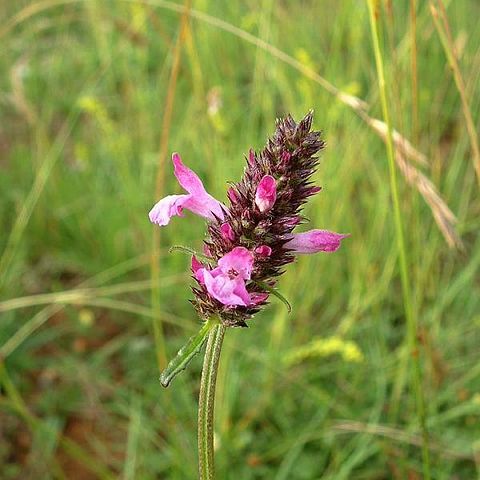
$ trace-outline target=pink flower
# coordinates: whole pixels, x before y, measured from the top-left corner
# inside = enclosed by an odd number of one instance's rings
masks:
[[[250,280],[254,261],[254,256],[250,251],[243,247],[236,247],[226,254],[218,260],[218,266],[211,270],[205,267],[193,257],[192,262],[192,268],[196,278],[201,284],[205,286],[210,295],[224,305],[231,306],[247,306],[259,303],[265,301],[269,294],[252,293],[251,295],[246,288],[245,281]]]
[[[266,245],[262,245],[260,246],[255,248],[254,252],[258,255],[262,257],[268,257],[271,255],[272,251],[271,247],[270,247]]]
[[[223,223],[220,228],[223,238],[227,239],[231,241],[235,240],[235,234],[230,224],[228,223]]]
[[[186,208],[194,213],[210,220],[214,220],[216,215],[219,219],[224,219],[223,204],[207,193],[200,178],[191,170],[185,166],[182,162],[179,154],[173,153],[172,158],[174,166],[174,172],[179,184],[189,193],[180,195],[170,195],[163,198],[153,207],[149,213],[149,217],[152,223],[164,226],[170,222],[171,217],[177,215],[182,216],[183,209]]]
[[[270,175],[265,175],[260,181],[256,189],[255,202],[257,206],[262,213],[266,212],[272,208],[276,200],[276,183],[275,178]]]
[[[302,233],[292,234],[292,238],[284,244],[284,247],[291,250],[295,253],[300,254],[304,253],[309,254],[320,252],[335,252],[340,246],[341,240],[349,236],[348,234],[340,234],[324,230],[315,229]]]

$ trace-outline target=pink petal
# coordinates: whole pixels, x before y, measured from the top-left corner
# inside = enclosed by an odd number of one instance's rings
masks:
[[[292,239],[285,243],[284,247],[294,251],[294,253],[306,253],[308,254],[320,252],[335,252],[340,246],[341,240],[349,236],[348,234],[340,234],[324,230],[312,230],[307,232],[295,234],[292,235]]]
[[[260,256],[263,257],[268,257],[271,255],[272,251],[272,250],[269,246],[265,245],[261,245],[261,246],[255,248],[254,252]]]
[[[267,175],[262,178],[257,187],[255,198],[255,202],[257,206],[262,213],[267,211],[271,209],[275,203],[276,197],[276,182],[273,176]]]
[[[194,194],[188,195],[188,199],[182,206],[196,214],[208,219],[214,220],[216,215],[219,219],[224,219],[224,214],[222,208],[222,203],[218,201],[211,196],[206,192],[202,194]]]
[[[206,288],[210,295],[224,305],[235,306],[246,306],[248,302],[246,302],[244,298],[244,294],[241,283],[246,291],[243,281],[237,278],[232,280],[227,274],[221,274],[214,278],[208,270],[204,269],[203,276]]]
[[[211,220],[215,219],[215,215],[223,220],[223,204],[207,193],[200,178],[190,169],[184,165],[179,154],[175,152],[172,156],[172,161],[174,165],[174,173],[181,186],[189,193],[188,200],[184,203],[183,207],[188,209],[194,213]]]
[[[194,256],[192,256],[191,263],[191,269],[193,273],[196,273],[199,269],[204,268],[203,264]]]
[[[247,306],[251,304],[251,299],[250,295],[247,290],[246,287],[244,280],[240,279],[241,278],[237,278],[234,280],[235,286],[233,293],[242,300],[243,304],[243,305]]]
[[[253,254],[247,249],[243,247],[236,247],[219,259],[218,264],[223,273],[227,274],[232,270],[238,274],[238,277],[244,279],[249,279],[253,268],[254,258]]]
[[[211,270],[210,270],[202,265],[199,269],[194,272],[194,277],[198,280],[200,284],[204,285],[205,283],[205,272],[207,272],[208,273],[210,277],[215,278],[220,275],[224,275],[220,267],[217,267]]]
[[[195,194],[196,193],[206,193],[205,189],[202,182],[198,176],[190,169],[184,165],[179,154],[174,152],[172,156],[172,161],[174,165],[174,173],[180,185],[189,193]]]
[[[232,241],[235,239],[235,234],[232,228],[229,223],[223,223],[220,228],[221,233],[224,238],[229,240]]]
[[[225,273],[220,266],[218,266],[211,270],[210,269],[210,274],[211,274],[213,278],[217,278],[216,277],[224,274]]]
[[[150,210],[149,215],[150,221],[160,226],[164,226],[169,223],[171,217],[177,215],[181,216],[184,207],[190,195],[170,195],[165,197],[155,204],[153,208]]]
[[[194,271],[194,275],[200,284],[204,285],[205,283],[205,272],[209,272],[208,271],[206,268],[202,267]],[[193,264],[192,266],[192,271],[193,269]]]

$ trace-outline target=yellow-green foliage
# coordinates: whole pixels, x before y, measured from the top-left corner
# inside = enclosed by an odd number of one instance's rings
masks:
[[[363,354],[356,343],[352,341],[345,340],[338,336],[323,337],[315,338],[308,343],[304,345],[292,350],[286,354],[285,361],[287,365],[294,365],[310,359],[329,357],[338,353],[346,362],[358,363],[363,362],[364,358]]]
[[[114,126],[112,121],[109,116],[107,111],[103,104],[96,98],[90,95],[83,95],[78,100],[78,105],[81,110],[87,113],[93,117],[96,121],[99,127],[107,137],[112,137],[114,133]]]

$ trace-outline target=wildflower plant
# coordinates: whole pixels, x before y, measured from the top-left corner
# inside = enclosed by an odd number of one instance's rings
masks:
[[[232,183],[227,191],[228,205],[217,200],[207,192],[198,176],[184,164],[176,152],[172,157],[175,175],[185,194],[167,196],[159,201],[149,213],[150,220],[160,226],[166,226],[174,216],[183,216],[184,208],[207,219],[207,234],[201,254],[187,247],[172,247],[192,253],[191,270],[195,284],[192,288],[194,296],[192,302],[203,323],[199,333],[190,339],[159,377],[165,388],[207,341],[200,391],[198,420],[199,470],[201,479],[214,479],[213,444],[213,412],[216,376],[223,337],[228,327],[246,327],[249,320],[268,303],[271,295],[278,297],[290,309],[289,302],[275,289],[277,277],[283,273],[286,265],[294,261],[297,255],[336,251],[347,235],[316,229],[300,233],[293,231],[308,220],[301,213],[306,201],[321,190],[310,180],[318,165],[318,154],[325,146],[319,131],[311,131],[313,112],[309,112],[298,124],[290,115],[277,121],[275,132],[260,153],[250,150],[242,179],[237,183]]]

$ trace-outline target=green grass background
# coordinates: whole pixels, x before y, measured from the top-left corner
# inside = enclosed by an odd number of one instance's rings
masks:
[[[322,129],[328,145],[314,180],[325,188],[306,208],[312,226],[353,234],[336,254],[300,257],[280,280],[280,289],[294,307],[290,316],[276,299],[244,329],[227,331],[219,377],[215,432],[218,479],[422,479],[421,435],[412,386],[386,150],[382,139],[350,108],[281,58],[249,42],[245,33],[277,47],[339,88],[370,103],[369,114],[381,119],[378,85],[366,1],[246,1],[194,0],[191,7],[210,16],[191,16],[179,43],[182,15],[166,1],[4,1],[0,3],[0,246],[2,253],[0,317],[0,479],[190,479],[196,476],[196,405],[201,365],[200,357],[166,390],[159,385],[152,320],[161,320],[168,359],[200,325],[190,304],[189,257],[167,251],[172,243],[201,248],[205,222],[190,214],[174,220],[156,236],[146,214],[155,201],[156,176],[164,177],[162,195],[179,192],[168,157],[175,150],[201,176],[211,194],[225,200],[226,181],[239,179],[248,148],[262,149],[276,118],[290,111],[297,119],[313,107],[315,128]],[[429,158],[423,170],[458,218],[457,228],[465,250],[449,249],[420,193],[397,174],[414,310],[419,323],[417,353],[421,362],[433,479],[477,479],[480,469],[480,291],[479,194],[461,101],[427,2],[419,1],[416,10],[418,95],[412,95],[411,2],[379,2],[379,22],[393,125]],[[457,0],[445,3],[475,125],[479,128],[480,4],[475,0]],[[159,289],[151,290],[157,280],[153,245],[159,240]],[[172,118],[164,120],[168,95],[173,103]],[[179,60],[177,82],[170,81],[175,58]],[[302,347],[318,339],[307,357]]]

